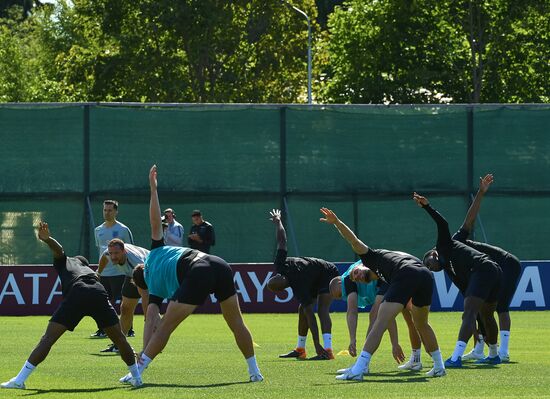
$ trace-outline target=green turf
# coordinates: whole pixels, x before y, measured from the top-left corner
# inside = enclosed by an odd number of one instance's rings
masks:
[[[296,315],[277,314],[245,315],[246,321],[259,345],[256,352],[260,367],[266,379],[263,383],[254,384],[246,383],[248,376],[245,363],[220,315],[193,315],[177,329],[163,353],[159,355],[144,375],[145,386],[137,392],[118,383],[118,378],[126,373],[126,368],[118,356],[98,352],[107,345],[107,340],[97,340],[86,338],[96,329],[93,320],[85,319],[73,333],[66,333],[54,347],[49,356],[27,381],[27,391],[0,390],[0,399],[28,396],[41,398],[203,398],[356,398],[360,397],[393,398],[513,398],[517,397],[550,398],[550,312],[512,312],[511,363],[494,367],[467,366],[460,370],[449,370],[447,377],[436,379],[425,378],[424,373],[431,365],[431,360],[423,353],[425,368],[422,373],[397,372],[386,336],[371,363],[371,373],[363,383],[334,381],[335,370],[350,365],[353,360],[348,356],[339,356],[333,361],[312,362],[278,359],[277,355],[293,348],[296,340]],[[4,381],[16,375],[45,328],[48,317],[1,317],[0,332],[2,353],[0,357],[0,380]],[[433,313],[431,319],[445,358],[449,356],[453,348],[460,320],[460,313]],[[344,313],[333,314],[334,346],[337,351],[347,348],[347,336]],[[138,316],[135,324],[138,337],[129,339],[136,350],[141,349],[142,318]],[[402,347],[407,348],[405,324],[399,319]],[[360,315],[359,332],[366,329],[366,315]]]

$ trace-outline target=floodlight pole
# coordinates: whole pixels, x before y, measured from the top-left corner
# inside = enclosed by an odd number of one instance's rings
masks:
[[[311,22],[309,16],[302,10],[289,3],[287,0],[281,0],[286,4],[303,16],[304,16],[307,22],[308,32],[308,50],[307,54],[308,74],[308,104],[312,104],[312,93],[311,89],[312,75],[312,60],[311,41],[312,37],[311,30]]]

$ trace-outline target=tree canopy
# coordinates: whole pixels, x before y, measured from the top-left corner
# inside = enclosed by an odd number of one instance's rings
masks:
[[[186,0],[177,2],[166,0],[59,0],[52,4],[26,0],[0,2],[0,101],[125,101],[148,102],[268,102],[272,103],[305,102],[307,89],[307,27],[305,19],[288,5],[304,9],[313,23],[313,95],[316,102],[337,103],[550,102],[550,5],[546,0],[494,0],[490,2],[481,0],[290,0],[278,1],[248,0]]]

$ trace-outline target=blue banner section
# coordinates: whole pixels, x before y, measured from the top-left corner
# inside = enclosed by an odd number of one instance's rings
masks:
[[[550,310],[550,261],[543,261],[522,261],[522,272],[519,280],[511,303],[510,310]],[[463,311],[463,297],[456,286],[449,279],[444,272],[434,273],[435,285],[432,301],[431,311]],[[346,302],[339,300],[332,303],[331,311],[346,311]],[[345,272],[351,263],[338,263],[336,264],[341,274]]]

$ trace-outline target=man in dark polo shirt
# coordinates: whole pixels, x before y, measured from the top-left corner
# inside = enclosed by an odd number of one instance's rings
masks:
[[[132,349],[121,330],[118,317],[109,300],[106,290],[100,283],[96,273],[90,268],[87,259],[81,256],[71,257],[66,256],[62,247],[55,239],[51,237],[47,223],[41,222],[39,226],[38,237],[48,245],[54,256],[53,265],[58,274],[61,281],[63,300],[51,318],[44,334],[17,376],[8,381],[1,384],[1,388],[25,389],[25,381],[34,370],[47,356],[54,343],[68,330],[72,332],[84,316],[90,316],[95,320],[99,328],[103,328],[107,335],[119,348],[121,357],[128,367],[132,376],[131,384],[136,388],[142,385],[141,377]]]
[[[308,332],[308,328],[311,332],[317,355],[309,360],[326,360],[333,359],[331,330],[332,326],[329,310],[332,299],[329,290],[329,283],[335,277],[339,276],[339,272],[334,264],[321,259],[306,257],[287,257],[287,245],[286,232],[281,220],[281,212],[277,210],[271,210],[271,219],[276,227],[276,235],[278,246],[275,262],[276,274],[268,281],[267,288],[274,292],[284,291],[287,287],[292,288],[293,293],[299,303],[298,340],[296,349],[279,357],[288,358],[306,359],[305,345]],[[314,302],[317,302],[317,312],[319,317],[323,339],[323,347],[320,343],[317,323],[313,309]]]
[[[210,254],[210,247],[215,245],[215,234],[213,226],[209,222],[204,220],[200,210],[194,210],[191,215],[192,217],[192,225],[190,229],[190,233],[188,236],[188,244],[190,248],[198,250],[207,254]]]

